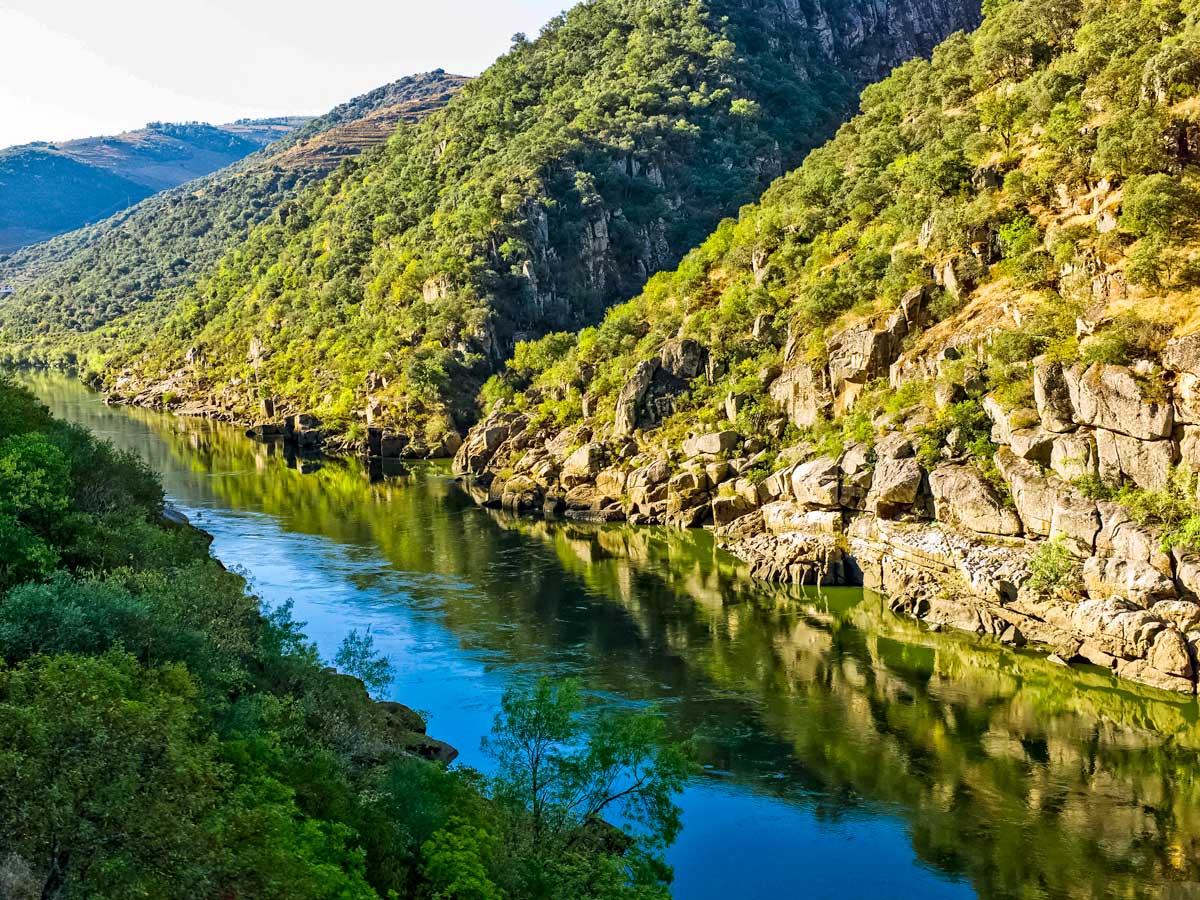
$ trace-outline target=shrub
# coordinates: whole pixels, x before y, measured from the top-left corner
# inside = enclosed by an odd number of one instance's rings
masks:
[[[1043,599],[1073,591],[1079,580],[1079,563],[1066,547],[1060,536],[1041,544],[1030,560],[1029,567],[1030,575],[1026,585]]]

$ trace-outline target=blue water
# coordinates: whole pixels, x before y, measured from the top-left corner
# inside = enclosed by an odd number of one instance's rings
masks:
[[[669,854],[678,898],[1081,897],[1155,895],[1156,884],[1196,884],[1195,825],[1200,819],[1194,748],[1200,746],[1194,704],[1128,691],[1094,675],[1078,675],[973,639],[930,634],[889,614],[878,599],[847,590],[817,595],[755,582],[705,534],[548,524],[507,518],[475,506],[439,466],[381,477],[354,463],[305,464],[217,425],[104,406],[96,395],[62,376],[38,375],[27,380],[55,411],[141,454],[162,473],[169,500],[214,537],[213,554],[246,574],[266,603],[289,601],[327,659],[351,628],[368,629],[396,669],[387,694],[427,713],[431,733],[459,748],[461,765],[487,768],[480,747],[505,689],[548,672],[580,676],[598,704],[659,704],[676,736],[698,735],[704,769],[680,798],[685,829]]]

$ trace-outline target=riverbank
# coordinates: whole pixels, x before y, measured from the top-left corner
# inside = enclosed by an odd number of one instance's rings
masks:
[[[1200,444],[1195,385],[1200,382],[1200,335],[1169,341],[1160,359],[1127,366],[1100,363],[1068,365],[1042,357],[1025,369],[1027,406],[971,393],[981,363],[950,347],[933,379],[899,359],[892,367],[891,409],[865,422],[861,437],[801,442],[773,452],[766,441],[729,428],[677,437],[585,422],[559,430],[500,407],[470,432],[455,461],[455,470],[474,485],[480,503],[523,513],[548,514],[586,521],[711,527],[729,551],[748,561],[757,578],[806,584],[859,585],[884,592],[895,610],[934,625],[987,634],[1017,645],[1036,642],[1056,661],[1099,664],[1120,677],[1181,693],[1195,693],[1200,652],[1200,553],[1185,533],[1194,514]],[[684,359],[691,374],[703,371],[704,348],[674,342],[649,367],[652,375]],[[634,371],[622,394],[636,414],[655,381]],[[790,397],[793,406],[805,407],[803,391]]]
[[[1193,847],[1200,808],[1194,757],[1200,742],[1195,698],[1141,687],[1089,666],[1062,668],[1034,654],[894,615],[877,596],[842,588],[811,589],[749,578],[748,566],[715,547],[711,531],[546,520],[481,508],[461,491],[444,465],[408,465],[406,473],[375,479],[361,460],[326,460],[313,468],[228,426],[136,408],[107,406],[75,380],[32,374],[29,381],[59,416],[78,422],[152,462],[173,501],[216,539],[212,551],[273,606],[294,599],[294,614],[327,659],[350,628],[371,631],[378,649],[397,662],[395,681],[384,695],[417,704],[435,733],[457,745],[464,765],[488,771],[480,746],[505,690],[547,671],[582,678],[598,703],[627,707],[654,702],[674,735],[696,734],[703,769],[681,798],[685,828],[667,858],[677,872],[672,894],[679,900],[716,900],[745,894],[819,898],[1016,896],[1031,891],[1054,897],[1101,898],[1144,891],[1144,885],[1200,881]]]
[[[641,445],[633,436],[599,441],[587,424],[552,434],[514,413],[496,412],[438,452],[456,448],[454,467],[475,500],[485,506],[591,522],[619,522],[712,528],[723,548],[749,563],[755,578],[803,584],[866,587],[886,595],[893,611],[942,627],[984,634],[1015,646],[1038,645],[1053,662],[1099,664],[1120,677],[1178,693],[1196,693],[1200,666],[1200,555],[1161,549],[1164,529],[1138,523],[1120,503],[1089,499],[1066,477],[1098,477],[1102,462],[1124,476],[1119,455],[1102,458],[1097,444],[1136,440],[1085,417],[1077,423],[1064,367],[1047,363],[1035,408],[1011,410],[985,403],[993,422],[995,468],[984,472],[974,465],[961,436],[948,435],[937,464],[916,458],[920,442],[912,428],[823,457],[803,444],[771,454],[765,442],[730,430],[691,435],[680,447]],[[315,416],[283,415],[264,402],[263,420],[247,429],[247,436],[264,441],[282,440],[299,450],[393,460],[429,458],[430,449],[374,427],[363,442],[325,431]],[[1117,408],[1110,416],[1134,415],[1149,400],[1129,369],[1073,370],[1075,398],[1085,377],[1084,401],[1094,410]],[[1125,449],[1130,477],[1165,484],[1169,467],[1196,446],[1181,426],[1169,451]],[[246,424],[212,405],[168,410],[177,415]],[[1029,582],[1038,565],[1051,568],[1051,583],[1036,588]],[[161,395],[114,399],[155,408]],[[1186,342],[1171,352],[1174,358],[1191,359],[1196,354]],[[761,478],[764,460],[787,463]],[[676,348],[663,356],[697,355],[692,348]]]

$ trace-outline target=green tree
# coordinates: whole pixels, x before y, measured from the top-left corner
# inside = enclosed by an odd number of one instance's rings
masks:
[[[563,884],[609,866],[620,858],[622,891],[664,890],[671,874],[658,855],[678,834],[681,819],[673,797],[682,789],[690,771],[690,759],[685,747],[666,741],[661,717],[654,712],[598,714],[590,724],[584,718],[584,704],[578,681],[569,680],[557,683],[543,677],[528,693],[510,689],[504,696],[491,734],[483,748],[497,763],[491,791],[508,816],[508,853],[512,854],[510,891],[530,897],[570,896],[560,892]],[[616,831],[605,818],[618,818],[630,831]]]

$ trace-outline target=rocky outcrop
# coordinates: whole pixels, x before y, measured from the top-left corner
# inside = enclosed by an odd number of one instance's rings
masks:
[[[1059,659],[1090,661],[1121,676],[1173,691],[1194,692],[1200,663],[1200,551],[1166,552],[1161,533],[1103,495],[1102,485],[1162,490],[1180,463],[1200,469],[1200,427],[1187,375],[1200,366],[1200,340],[1172,343],[1161,368],[1154,364],[1069,366],[1042,357],[1027,366],[1030,399],[1009,407],[1002,398],[1021,391],[986,393],[968,364],[958,366],[960,383],[942,377],[932,399],[937,408],[975,417],[969,440],[958,426],[937,431],[921,414],[876,419],[871,440],[850,442],[833,454],[801,443],[768,456],[764,446],[781,431],[757,436],[729,428],[696,431],[665,447],[659,432],[640,430],[655,420],[653,402],[667,401],[704,376],[711,361],[703,348],[675,338],[633,372],[620,395],[617,428],[597,434],[588,422],[553,436],[530,429],[524,419],[494,414],[470,435],[456,465],[467,476],[487,454],[488,502],[516,510],[547,508],[578,519],[714,528],[720,543],[749,562],[755,577],[807,584],[860,584],[885,592],[894,609],[934,625],[966,629],[1014,644],[1043,645]],[[866,382],[885,377],[910,329],[919,326],[927,292],[921,288],[889,316],[843,329],[826,338],[825,353],[802,350],[800,335],[789,335],[783,367],[762,381],[794,423],[814,422],[855,405]],[[724,397],[716,420],[738,420],[737,397]],[[983,434],[993,441],[990,459],[979,448]]]

